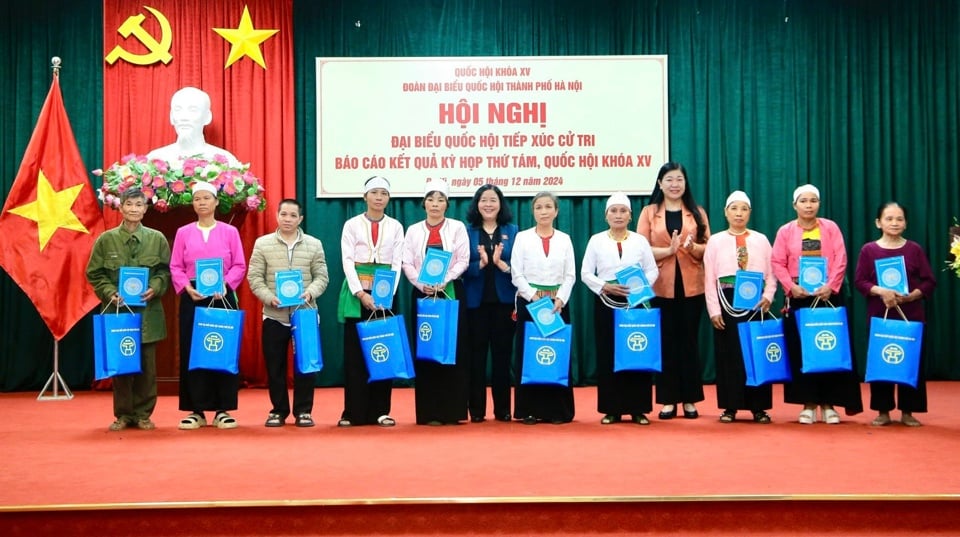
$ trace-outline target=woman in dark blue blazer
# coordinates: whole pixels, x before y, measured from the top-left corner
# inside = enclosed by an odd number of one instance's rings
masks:
[[[487,184],[477,190],[468,209],[466,218],[470,249],[470,263],[463,277],[465,291],[470,349],[469,384],[469,412],[473,423],[484,421],[486,412],[486,373],[488,352],[491,357],[491,383],[494,407],[494,417],[499,421],[509,422],[511,418],[511,391],[512,342],[515,330],[514,314],[516,289],[511,282],[510,257],[518,227],[511,223],[512,215],[498,186]]]

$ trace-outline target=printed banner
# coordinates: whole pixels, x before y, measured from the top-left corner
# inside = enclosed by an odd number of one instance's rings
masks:
[[[421,197],[427,179],[448,180],[451,196],[469,196],[482,184],[496,184],[508,196],[529,196],[546,189],[563,196],[605,196],[619,190],[635,196],[651,193],[659,166],[669,158],[667,59],[666,55],[636,56],[348,58],[317,58],[317,198],[356,198],[358,177],[381,175],[390,179],[392,197]]]

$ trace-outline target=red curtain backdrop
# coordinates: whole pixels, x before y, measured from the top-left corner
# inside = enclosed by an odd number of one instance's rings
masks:
[[[275,211],[278,200],[295,196],[295,149],[292,0],[154,0],[148,4],[168,21],[170,39],[170,63],[134,64],[122,58],[110,65],[105,57],[118,45],[130,54],[149,55],[154,41],[163,44],[164,33],[161,21],[138,0],[104,0],[104,79],[104,167],[131,153],[144,154],[152,149],[171,143],[177,138],[169,119],[169,101],[174,92],[185,86],[195,86],[210,94],[213,122],[204,129],[207,142],[229,150],[264,182],[268,207],[263,213],[249,213],[239,228],[248,258],[256,237],[276,229]],[[239,290],[241,306],[247,311],[240,363],[241,375],[248,384],[263,385],[266,377],[261,354],[261,326],[260,303],[245,284]],[[238,29],[246,6],[254,30],[279,30],[258,45],[265,68],[246,55],[225,68],[233,46],[213,29]],[[105,220],[108,228],[120,223],[120,212],[105,208]],[[145,18],[138,25],[127,20],[140,14]],[[129,35],[126,39],[117,31],[126,24]],[[175,338],[176,329],[168,320],[168,332]]]

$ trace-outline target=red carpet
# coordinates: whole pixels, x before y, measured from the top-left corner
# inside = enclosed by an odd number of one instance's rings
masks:
[[[355,532],[342,524],[364,512],[395,518],[402,534],[423,527],[435,534],[480,535],[514,519],[514,534],[605,532],[641,527],[681,530],[677,519],[735,533],[782,527],[796,533],[814,520],[824,531],[883,521],[875,530],[922,529],[925,535],[960,528],[960,474],[960,393],[955,382],[930,383],[930,413],[918,415],[926,426],[913,430],[897,424],[882,429],[869,426],[873,412],[845,418],[843,424],[804,426],[794,422],[798,408],[779,404],[772,410],[772,425],[719,424],[710,386],[698,420],[653,421],[649,428],[631,424],[599,425],[594,388],[577,388],[577,421],[563,426],[488,422],[434,428],[413,425],[413,390],[395,389],[393,406],[398,427],[334,427],[342,405],[342,389],[317,389],[314,417],[318,427],[269,429],[261,426],[269,407],[266,390],[242,390],[236,430],[179,431],[175,396],[162,396],[154,417],[158,430],[106,432],[112,419],[110,393],[80,392],[71,401],[37,401],[35,393],[1,394],[4,421],[0,427],[0,528],[9,523],[19,536],[56,529],[59,521],[79,531],[89,517],[91,534],[110,534],[91,510],[110,510],[120,536],[131,529],[123,514],[140,521],[145,510],[163,507],[165,520],[182,520],[181,532],[154,533],[188,535],[203,519],[204,535],[217,526],[226,535],[284,535],[389,533],[368,518]],[[299,530],[276,527],[242,533],[229,522],[285,520],[284,509],[292,507],[305,525]],[[528,527],[534,512],[545,518],[538,527]],[[743,517],[751,514],[762,518],[748,523]],[[323,529],[323,525],[338,520],[340,526]],[[774,401],[783,400],[777,387]],[[235,507],[245,507],[239,519]]]

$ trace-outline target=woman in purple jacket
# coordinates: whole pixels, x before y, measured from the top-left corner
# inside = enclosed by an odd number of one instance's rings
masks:
[[[858,291],[867,298],[867,318],[884,316],[889,308],[899,308],[909,321],[925,322],[924,300],[930,297],[936,285],[935,277],[922,247],[918,244],[903,237],[907,224],[905,209],[895,202],[888,202],[879,207],[876,224],[883,234],[879,239],[866,243],[860,251],[855,274],[855,285]],[[920,373],[916,389],[908,385],[874,381],[870,385],[870,408],[879,412],[872,422],[873,426],[884,426],[891,423],[890,411],[898,407],[901,412],[901,422],[911,428],[922,425],[913,412],[927,412],[927,398],[923,372],[923,352],[921,352]],[[909,293],[905,295],[878,285],[875,262],[879,259],[903,256],[905,264]],[[895,400],[895,387],[898,395]]]

